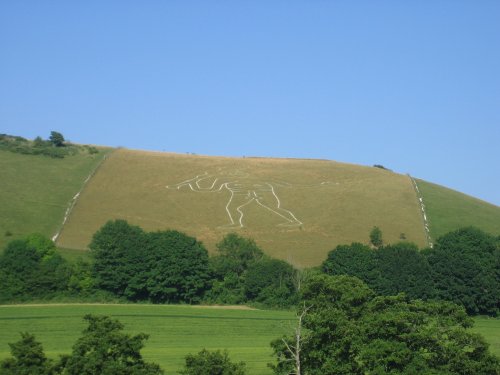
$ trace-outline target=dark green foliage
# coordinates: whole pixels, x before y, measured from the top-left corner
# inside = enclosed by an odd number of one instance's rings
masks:
[[[217,244],[218,255],[210,258],[210,267],[213,278],[211,290],[206,295],[207,302],[214,303],[239,304],[240,303],[257,302],[269,307],[287,307],[295,304],[297,299],[295,283],[296,271],[292,266],[285,262],[267,257],[254,241],[240,236],[231,232]]]
[[[245,362],[232,363],[226,351],[221,352],[220,350],[214,351],[209,351],[204,349],[194,356],[190,354],[186,356],[186,360],[185,369],[179,373],[186,375],[245,375]]]
[[[35,234],[29,236],[25,239],[14,240],[9,243],[0,258],[0,279],[2,287],[0,290],[0,301],[16,301],[30,299],[36,297],[50,297],[66,290],[71,273],[71,268],[67,263],[55,250],[55,246],[51,241],[40,235]]]
[[[377,248],[383,245],[382,232],[376,225],[371,231],[369,236],[370,238],[370,242],[373,246]]]
[[[35,140],[31,141],[21,137],[8,135],[4,134],[0,134],[0,149],[22,154],[35,155],[41,155],[56,158],[63,158],[67,156],[76,154],[85,149],[77,145],[67,144],[64,143],[64,137],[59,133],[55,132],[54,139],[44,140],[40,137],[36,137]],[[91,154],[98,150],[94,148],[94,150],[89,149],[86,151]]]
[[[89,246],[94,261],[93,266],[93,271],[97,287],[113,293],[118,296],[124,296],[131,280],[138,275],[145,272],[144,252],[145,234],[141,228],[129,225],[125,220],[108,221],[99,231],[94,234],[92,241]]]
[[[375,251],[368,246],[358,243],[353,243],[350,245],[339,245],[334,250],[330,251],[326,259],[323,263],[321,267],[324,272],[330,275],[347,275],[354,276],[359,278],[371,286],[375,286],[380,278],[380,273],[377,267],[377,255]]]
[[[34,335],[27,333],[21,333],[21,340],[15,343],[9,344],[11,350],[12,358],[8,358],[0,362],[0,375],[46,375],[53,374],[52,366],[52,362],[46,358],[41,343],[36,341]]]
[[[84,319],[89,325],[83,332],[83,336],[77,340],[70,355],[62,358],[60,366],[64,375],[93,375],[97,374],[108,375],[149,375],[164,374],[157,364],[144,362],[140,352],[148,335],[141,333],[131,336],[122,332],[123,326],[119,321],[103,316],[86,315]]]
[[[435,292],[431,269],[426,259],[419,251],[416,245],[409,243],[404,242],[393,245],[383,246],[376,250],[371,249],[365,245],[354,243],[349,246],[341,245],[329,253],[327,259],[321,267],[324,272],[331,275],[346,275],[358,277],[366,283],[379,294],[390,295],[404,292],[411,298],[429,299],[435,296]]]
[[[229,274],[234,274],[240,276],[248,269],[249,265],[261,259],[264,255],[263,251],[259,248],[253,240],[242,237],[234,233],[230,233],[223,238],[217,245],[218,256],[213,257],[212,264],[212,271],[218,276],[225,276]]]
[[[297,296],[295,283],[297,271],[285,261],[264,257],[250,265],[245,275],[244,283],[245,297],[250,301],[254,301],[262,303],[267,306],[286,307],[293,305],[297,302]]]
[[[59,147],[63,147],[64,145],[65,140],[63,135],[60,133],[52,130],[50,135],[49,140],[54,146]]]
[[[90,247],[94,260],[93,269],[97,287],[132,300],[140,300],[149,299],[154,302],[183,302],[194,303],[199,301],[204,292],[208,287],[208,253],[201,243],[182,233],[173,230],[159,232],[145,233],[141,228],[129,225],[125,220],[117,220],[106,223],[94,236]]]
[[[194,303],[199,302],[208,285],[209,274],[208,267],[208,253],[201,243],[194,238],[173,230],[147,234],[147,258],[149,271],[147,277],[146,288],[150,298],[153,302],[182,302]]]
[[[393,295],[404,291],[408,297],[414,299],[418,298],[423,299],[429,299],[435,296],[435,291],[431,268],[428,263],[426,258],[420,253],[418,247],[412,243],[402,242],[397,244],[384,246],[380,248],[376,251],[377,267],[379,278],[375,284],[367,283],[378,293],[384,295]]]
[[[496,238],[476,228],[469,227],[448,233],[437,240],[434,248],[426,250],[424,253],[433,269],[433,274],[439,298],[462,304],[470,314],[482,314],[497,315],[500,308],[500,249]]]
[[[303,286],[303,306],[308,308],[303,320],[303,334],[301,340],[301,366],[303,374],[318,375],[341,374],[471,374],[496,374],[499,370],[499,360],[490,354],[487,345],[481,337],[468,331],[473,322],[462,307],[446,302],[434,302],[412,301],[402,294],[395,296],[378,296],[357,278],[345,276],[330,276],[324,275],[313,275]],[[276,374],[289,374],[293,358],[282,339],[277,339],[271,343],[279,364],[274,368]],[[296,337],[284,338],[290,348],[296,344]]]

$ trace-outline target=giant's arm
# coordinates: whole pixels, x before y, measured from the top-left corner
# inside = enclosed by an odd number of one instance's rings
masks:
[[[204,174],[198,175],[193,178],[186,180],[176,184],[165,186],[169,189],[175,189],[179,190],[185,186],[189,187],[192,191],[199,192],[216,192],[220,191],[224,188],[226,183],[225,181],[215,177],[216,176],[209,175],[205,172]],[[211,181],[213,184],[209,185]]]

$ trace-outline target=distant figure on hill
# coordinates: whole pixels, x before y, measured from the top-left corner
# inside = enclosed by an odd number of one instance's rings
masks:
[[[282,218],[284,222],[280,223],[279,226],[290,227],[295,227],[304,224],[289,210],[281,207],[281,202],[275,190],[275,186],[288,187],[294,187],[294,185],[282,182],[263,182],[240,171],[229,173],[223,171],[213,175],[206,172],[189,179],[173,185],[168,185],[167,188],[172,189],[180,189],[185,186],[190,188],[193,192],[219,192],[225,190],[230,191],[230,197],[226,205],[226,209],[230,222],[223,228],[242,228],[244,215],[242,208],[255,201],[257,204]],[[297,187],[316,187],[329,184],[329,182],[324,182],[319,185],[300,185]],[[209,185],[207,188],[200,185]]]

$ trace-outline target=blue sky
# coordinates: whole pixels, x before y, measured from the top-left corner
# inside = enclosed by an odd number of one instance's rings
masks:
[[[400,173],[408,173],[500,205],[500,1],[319,1],[75,1],[0,1],[0,133],[46,137],[55,129],[73,142],[208,155],[322,158],[365,165],[381,164]]]

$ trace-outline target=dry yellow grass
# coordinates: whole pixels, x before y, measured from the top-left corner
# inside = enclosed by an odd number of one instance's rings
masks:
[[[382,229],[385,242],[397,242],[403,232],[408,240],[424,247],[425,239],[422,220],[416,196],[409,177],[380,169],[322,160],[211,157],[137,151],[121,149],[112,154],[89,183],[81,195],[59,238],[58,245],[67,248],[87,248],[92,236],[107,220],[120,218],[149,230],[177,229],[198,238],[212,251],[219,240],[230,231],[253,238],[267,253],[301,267],[317,265],[325,259],[327,252],[337,245],[357,241],[366,243],[371,229],[376,225]],[[236,190],[235,181],[240,181],[251,196],[261,196],[240,209],[243,214],[243,228],[232,229],[223,226],[231,222],[226,207],[232,195],[230,188]],[[207,177],[199,182],[200,187],[208,189],[217,178],[214,188],[225,182],[230,182],[218,191],[195,192],[187,185],[178,189],[167,187],[192,178],[207,172]],[[293,214],[302,225],[280,226],[285,223],[292,224],[293,218],[285,210]],[[282,211],[278,208],[270,187],[279,199]],[[233,222],[238,222],[237,211],[233,210]],[[238,207],[238,197],[232,197]]]

